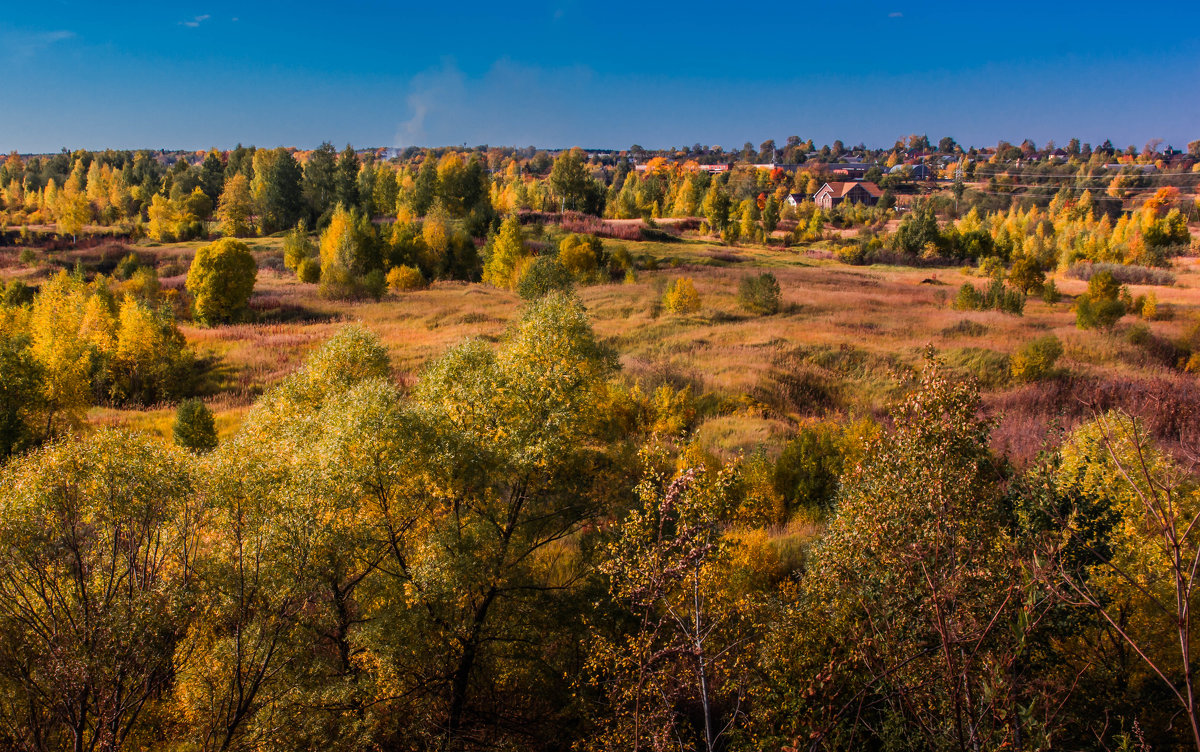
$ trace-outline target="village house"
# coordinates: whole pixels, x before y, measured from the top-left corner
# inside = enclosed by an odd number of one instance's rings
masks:
[[[824,184],[814,195],[813,199],[817,206],[823,209],[831,209],[835,206],[844,202],[859,203],[869,206],[876,205],[882,192],[874,182],[856,181],[854,182],[832,182]]]

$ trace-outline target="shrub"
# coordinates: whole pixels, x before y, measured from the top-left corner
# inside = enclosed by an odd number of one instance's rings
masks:
[[[558,258],[561,265],[579,282],[585,284],[596,282],[602,259],[603,251],[602,245],[599,239],[592,235],[570,234],[560,242]]]
[[[686,277],[673,280],[667,286],[662,302],[663,307],[668,311],[680,315],[685,315],[701,310],[700,298],[692,279]]]
[[[1061,294],[1056,285],[1055,281],[1052,279],[1046,281],[1042,287],[1041,296],[1044,302],[1051,304],[1055,304],[1059,302],[1061,298]]]
[[[1056,375],[1055,365],[1063,352],[1062,342],[1055,335],[1047,335],[1026,343],[1011,359],[1011,367],[1012,377],[1018,381],[1030,382],[1044,379]]]
[[[956,310],[980,310],[983,306],[983,297],[973,285],[969,283],[964,283],[959,289],[951,306]]]
[[[36,292],[35,288],[31,287],[21,280],[15,279],[6,284],[3,288],[2,304],[6,306],[11,307],[23,306],[32,302]]]
[[[32,248],[24,248],[19,255],[19,260],[22,265],[29,266],[33,266],[37,259],[37,254]]]
[[[785,515],[798,508],[804,508],[826,513],[832,509],[843,469],[843,454],[836,426],[828,424],[802,426],[796,436],[786,444],[775,465],[773,481],[775,489],[783,499],[785,507]]]
[[[317,284],[320,280],[321,272],[319,259],[309,257],[300,261],[296,269],[297,276],[300,281],[309,284]]]
[[[574,285],[572,275],[558,259],[548,256],[539,256],[527,264],[518,281],[516,291],[520,297],[526,300],[537,300],[554,291],[570,291]]]
[[[1101,271],[1091,276],[1088,282],[1088,290],[1077,298],[1074,306],[1077,327],[1081,329],[1093,329],[1110,330],[1127,311],[1127,302],[1121,298],[1129,295],[1109,271]]]
[[[386,278],[387,286],[394,292],[402,292],[423,289],[426,285],[426,281],[419,269],[410,265],[400,265],[392,268],[388,273]]]
[[[224,238],[198,249],[190,267],[185,286],[194,299],[193,307],[195,318],[202,323],[208,325],[233,322],[241,319],[248,310],[248,303],[254,287],[257,270],[256,262],[245,243],[231,238]]]
[[[1045,281],[1045,275],[1036,259],[1031,256],[1022,256],[1014,261],[1009,276],[1009,284],[1015,289],[1028,294],[1042,291]]]
[[[363,278],[361,287],[363,292],[366,296],[378,301],[382,298],[387,288],[386,276],[381,269],[376,269],[367,273]]]
[[[628,272],[634,269],[634,260],[628,249],[622,245],[613,249],[610,255],[609,262],[610,272],[614,274],[619,274],[624,272]]]
[[[743,277],[740,283],[737,298],[740,307],[747,312],[760,315],[771,315],[779,312],[781,301],[781,291],[779,283],[773,274],[767,272],[760,275]]]
[[[210,410],[198,399],[193,398],[181,402],[177,409],[173,429],[174,441],[178,446],[198,452],[207,452],[217,447],[217,440],[214,417]]]
[[[1164,286],[1169,286],[1175,284],[1175,275],[1168,270],[1144,266],[1109,263],[1095,263],[1083,261],[1071,265],[1067,271],[1067,275],[1084,281],[1090,281],[1093,276],[1106,272],[1120,284],[1140,284]]]
[[[130,252],[119,261],[114,271],[114,276],[122,280],[128,280],[141,266],[141,261],[136,252]]]
[[[285,268],[298,272],[300,264],[305,260],[315,257],[317,253],[317,249],[308,234],[303,221],[297,227],[287,233],[283,244]]]
[[[960,287],[952,306],[955,310],[996,310],[1015,315],[1022,315],[1026,296],[1020,291],[1007,288],[1000,278],[994,278],[987,288],[981,293],[969,283],[965,283]]]

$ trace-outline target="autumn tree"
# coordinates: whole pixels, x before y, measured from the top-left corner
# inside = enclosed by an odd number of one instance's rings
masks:
[[[251,229],[249,221],[253,213],[253,203],[250,191],[250,183],[244,174],[236,173],[225,182],[219,201],[216,215],[220,225],[221,233],[227,237],[243,237],[250,234]]]
[[[525,262],[529,255],[522,233],[519,219],[514,215],[510,215],[503,223],[497,235],[492,239],[483,272],[483,281],[496,287],[507,289],[513,289],[518,281]]]
[[[368,218],[356,211],[349,211],[340,204],[332,216],[328,225],[321,235],[319,246],[322,294],[329,297],[354,298],[368,296],[378,299],[383,294],[385,281],[375,231]]]
[[[731,490],[736,476],[730,468],[715,473],[691,467],[669,479],[652,468],[637,490],[639,501],[623,521],[600,566],[610,580],[613,599],[634,618],[633,628],[616,641],[601,639],[589,662],[596,684],[605,688],[612,707],[602,736],[590,741],[596,748],[665,749],[678,739],[696,740],[687,746],[708,751],[724,748],[738,724],[738,706],[746,681],[738,663],[747,644],[749,611],[723,597],[723,576],[736,541],[723,530],[736,505]]]
[[[10,464],[3,472],[3,486],[9,490],[0,501],[0,629],[0,716],[4,746],[27,749],[115,749],[140,747],[159,736],[169,715],[164,707],[177,669],[188,662],[187,654],[176,652],[194,619],[200,513],[191,486],[191,471],[178,450],[138,435],[104,430],[94,436],[53,445]]]
[[[246,244],[230,238],[225,238],[204,246],[197,250],[187,275],[186,288],[193,298],[193,310],[196,319],[207,326],[238,321],[247,314],[249,300],[253,290],[257,273],[257,263]]]

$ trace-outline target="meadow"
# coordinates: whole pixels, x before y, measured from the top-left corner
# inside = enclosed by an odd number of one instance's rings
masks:
[[[853,266],[840,263],[820,244],[804,247],[734,246],[692,239],[681,242],[604,241],[610,250],[622,245],[639,261],[635,281],[579,287],[596,333],[619,353],[624,379],[649,391],[662,384],[690,388],[697,401],[699,442],[722,458],[762,449],[774,455],[799,424],[826,418],[885,417],[889,407],[906,389],[930,346],[955,373],[976,378],[999,425],[993,437],[997,449],[1027,460],[1036,454],[1052,430],[1067,429],[1098,410],[1120,406],[1148,416],[1159,439],[1170,442],[1200,407],[1193,376],[1181,374],[1171,344],[1193,332],[1200,309],[1200,260],[1185,256],[1172,261],[1173,285],[1129,285],[1134,297],[1153,292],[1160,306],[1154,322],[1128,316],[1111,332],[1077,329],[1071,300],[1086,289],[1086,282],[1060,273],[1051,277],[1064,297],[1053,305],[1031,295],[1021,316],[992,311],[963,311],[952,308],[955,290],[966,281],[980,287],[986,282],[974,267],[924,268],[885,265]],[[279,238],[248,240],[260,268],[251,304],[256,322],[209,328],[181,322],[188,344],[209,367],[205,395],[222,436],[231,435],[254,399],[287,375],[344,323],[359,322],[386,343],[398,381],[411,386],[427,363],[466,338],[498,339],[524,305],[515,293],[479,283],[439,281],[422,290],[388,294],[378,302],[329,301],[284,269]],[[1015,383],[1008,360],[1023,344],[1051,333],[1064,343],[1058,377],[1039,384]],[[140,409],[92,408],[88,421],[97,425],[125,425],[170,437],[173,405]],[[740,309],[736,294],[741,278],[767,270],[781,283],[782,307],[774,316],[756,316]],[[159,268],[166,288],[178,287],[198,243],[129,245]],[[670,279],[692,278],[703,302],[699,313],[680,316],[663,311],[659,301]],[[48,253],[34,276],[80,260],[93,265],[125,251]],[[561,232],[551,226],[537,234],[553,243]]]

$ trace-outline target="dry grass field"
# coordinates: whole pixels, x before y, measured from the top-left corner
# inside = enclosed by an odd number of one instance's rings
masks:
[[[1170,442],[1200,411],[1194,375],[1181,373],[1171,344],[1195,326],[1200,310],[1200,258],[1176,258],[1174,286],[1132,286],[1133,295],[1155,292],[1162,319],[1144,323],[1128,315],[1112,333],[1076,329],[1070,299],[1086,287],[1083,281],[1057,276],[1064,300],[1052,305],[1031,296],[1022,315],[954,310],[950,304],[961,283],[984,284],[972,269],[845,266],[818,250],[722,246],[693,241],[681,243],[622,242],[641,263],[635,282],[588,286],[579,290],[599,335],[619,352],[624,378],[647,389],[666,383],[693,388],[701,415],[700,440],[722,456],[759,447],[776,448],[798,422],[833,415],[885,415],[931,345],[953,369],[978,378],[999,423],[995,441],[1019,457],[1032,457],[1055,425],[1069,425],[1094,410],[1118,404],[1147,413],[1160,436]],[[207,365],[207,398],[223,435],[233,431],[255,397],[296,367],[306,355],[346,322],[359,322],[379,335],[389,348],[398,379],[410,384],[428,361],[467,337],[498,339],[523,306],[516,294],[480,284],[441,282],[423,291],[388,295],[379,302],[330,301],[283,269],[279,239],[250,240],[261,267],[252,304],[259,322],[211,329],[182,324],[188,343]],[[1063,342],[1062,378],[1035,384],[1012,384],[1007,359],[1024,344],[1050,333]],[[773,316],[753,316],[740,310],[735,294],[741,277],[767,269],[776,275],[783,290],[783,309]],[[171,406],[139,411],[95,407],[89,417],[94,424],[125,424],[168,435],[172,418]],[[135,247],[145,257],[153,257],[167,286],[179,286],[197,243]],[[679,317],[662,311],[658,304],[668,280],[690,276],[701,295],[702,311]],[[97,250],[59,253],[33,270],[17,269],[14,252],[2,260],[6,276],[42,276],[77,259],[95,263]]]

